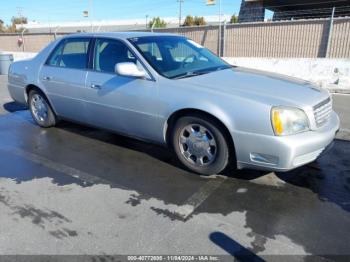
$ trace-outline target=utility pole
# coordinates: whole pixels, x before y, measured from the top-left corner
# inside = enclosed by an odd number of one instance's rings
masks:
[[[91,26],[91,32],[93,32],[93,28],[92,15],[93,4],[93,0],[89,0],[89,14]]]
[[[179,3],[179,27],[181,27],[182,15],[182,2],[183,4],[184,0],[177,0]]]
[[[146,15],[146,23],[145,26],[147,30],[148,28],[148,19],[149,15]]]
[[[20,24],[22,29],[23,27],[23,7],[17,7],[16,10],[17,8],[17,12],[19,19],[20,17]]]
[[[17,10],[18,17],[22,18],[23,16],[23,7],[18,7],[16,8]]]

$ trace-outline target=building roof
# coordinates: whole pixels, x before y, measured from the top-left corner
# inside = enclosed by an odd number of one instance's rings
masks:
[[[27,29],[26,33],[65,33],[88,32],[106,32],[121,31],[142,30],[146,30],[146,21],[143,17],[142,19],[105,20],[101,20],[89,21],[90,20],[72,21],[56,22],[52,21],[49,23],[42,22],[30,21],[26,24],[20,25],[16,25],[17,29],[22,28]],[[167,28],[174,28],[178,27],[178,17],[165,17],[161,18],[167,23]],[[217,25],[219,20],[219,15],[213,15],[211,16],[205,16],[204,18],[208,25]],[[232,15],[224,14],[222,16],[222,21],[229,21]],[[149,17],[147,24],[151,19]],[[183,18],[182,21],[183,22],[185,18]]]

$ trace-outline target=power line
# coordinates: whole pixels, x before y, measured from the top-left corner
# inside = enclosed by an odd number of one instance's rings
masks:
[[[23,7],[19,6],[20,7],[16,7],[17,11],[18,18],[19,16],[20,18],[23,17]]]

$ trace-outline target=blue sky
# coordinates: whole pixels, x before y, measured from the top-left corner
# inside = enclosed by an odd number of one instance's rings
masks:
[[[82,12],[89,9],[89,0],[5,0],[1,2],[0,17],[7,25],[10,21],[12,16],[17,16],[19,8],[25,16],[31,20],[35,20],[40,22],[69,21],[73,21],[84,20]],[[92,19],[95,20],[125,19],[142,18],[146,16],[146,13],[150,17],[158,16],[165,17],[178,17],[178,0],[92,0],[93,5]],[[214,6],[206,6],[206,0],[184,0],[183,7],[183,14],[199,15],[203,16],[210,15],[217,15],[219,11],[218,5]],[[222,14],[238,14],[241,0],[222,0]]]

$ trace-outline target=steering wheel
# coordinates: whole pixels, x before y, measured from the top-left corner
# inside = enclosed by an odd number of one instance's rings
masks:
[[[186,56],[182,62],[181,63],[181,67],[184,67],[182,68],[186,67],[186,66],[189,62],[186,61],[192,58],[193,58],[193,61],[197,61],[198,59],[196,55],[197,54],[192,54],[187,56]]]

